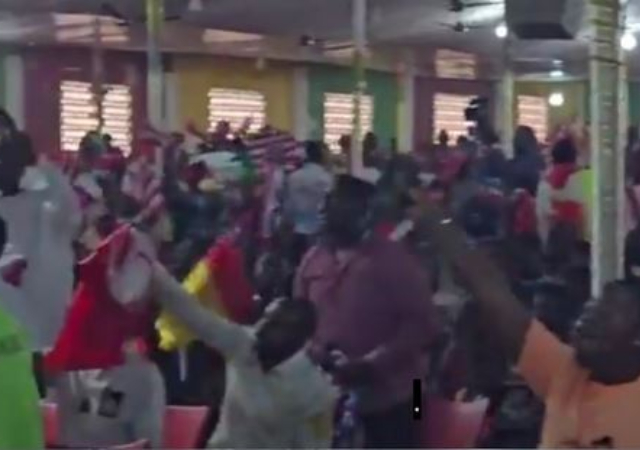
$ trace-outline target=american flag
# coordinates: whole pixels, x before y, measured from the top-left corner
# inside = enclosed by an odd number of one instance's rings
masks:
[[[244,142],[248,149],[251,158],[260,173],[264,173],[268,168],[267,156],[271,153],[276,155],[280,153],[284,156],[285,168],[289,171],[293,171],[300,167],[303,161],[304,149],[303,144],[295,139],[293,136],[285,132],[277,132],[274,134],[270,134],[266,136],[252,136],[245,138]]]

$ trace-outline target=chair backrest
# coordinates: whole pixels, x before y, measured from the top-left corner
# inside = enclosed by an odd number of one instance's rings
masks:
[[[165,413],[164,432],[163,447],[169,449],[192,449],[199,448],[204,426],[209,412],[209,408],[205,406],[190,407],[184,406],[168,406]]]
[[[442,398],[430,397],[427,401],[426,406],[425,423],[421,430],[421,446],[425,448],[474,448],[481,433],[489,403],[488,399],[483,399],[468,403],[450,401]]]
[[[59,436],[58,430],[59,430],[58,408],[57,404],[48,402],[41,402],[40,405],[43,421],[44,436],[45,440],[45,445],[49,448],[53,447],[59,444],[58,440]]]

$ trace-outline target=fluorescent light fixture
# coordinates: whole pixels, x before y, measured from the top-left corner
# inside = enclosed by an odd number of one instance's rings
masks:
[[[565,102],[565,98],[563,93],[561,92],[554,92],[549,96],[548,100],[549,104],[553,107],[559,107],[563,106]]]
[[[550,72],[550,77],[556,79],[564,77],[565,74],[563,70],[559,69],[555,69]]]
[[[627,31],[625,31],[621,38],[620,44],[623,50],[627,51],[631,51],[635,49],[636,48],[638,43],[636,37],[631,32]]]
[[[502,23],[495,28],[495,34],[498,38],[503,39],[504,39],[508,36],[509,32],[508,28],[506,24]]]

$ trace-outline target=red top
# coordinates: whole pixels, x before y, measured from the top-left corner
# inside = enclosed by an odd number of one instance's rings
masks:
[[[53,349],[45,358],[45,367],[52,372],[100,369],[105,369],[123,364],[125,359],[125,347],[131,342],[145,337],[152,322],[151,307],[146,303],[133,308],[123,306],[112,297],[107,282],[109,255],[113,248],[126,248],[132,237],[130,227],[123,227],[115,232],[98,248],[94,254],[81,263],[79,274],[80,283],[76,291],[63,328]]]

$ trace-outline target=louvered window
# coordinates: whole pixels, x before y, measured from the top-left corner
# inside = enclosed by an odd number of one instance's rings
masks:
[[[474,96],[470,96],[451,94],[437,93],[434,98],[434,121],[433,125],[434,137],[434,142],[437,142],[439,133],[445,129],[451,139],[455,141],[459,136],[463,136],[467,134],[469,125],[465,118],[465,111]]]
[[[217,124],[221,121],[228,121],[233,129],[238,129],[249,117],[252,121],[250,131],[255,132],[261,129],[266,124],[266,100],[264,95],[257,91],[247,90],[216,88],[209,90],[209,126],[210,130],[214,130]]]
[[[534,131],[539,142],[546,142],[548,135],[549,106],[545,97],[519,95],[517,99],[518,103],[517,105],[518,125],[530,126]]]
[[[326,93],[324,97],[324,140],[332,151],[337,152],[340,150],[339,141],[341,136],[346,135],[351,136],[353,132],[354,117],[354,98],[353,94]],[[361,139],[368,132],[373,129],[373,120],[374,108],[373,99],[370,95],[365,95],[362,100],[361,111]]]
[[[63,151],[77,151],[81,140],[87,132],[97,130],[99,124],[98,117],[98,110],[93,94],[91,83],[74,81],[62,81],[60,88],[60,125],[61,147]],[[103,125],[103,133],[112,135],[114,145],[120,148],[126,153],[130,153],[132,141],[132,94],[129,86],[117,84],[118,85],[105,85],[105,92],[102,103]]]

